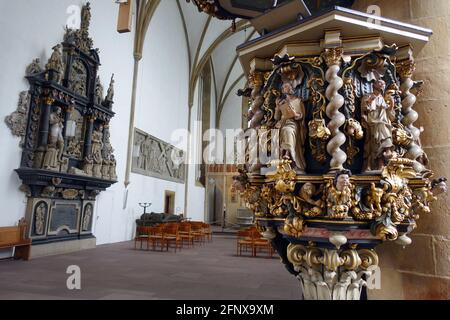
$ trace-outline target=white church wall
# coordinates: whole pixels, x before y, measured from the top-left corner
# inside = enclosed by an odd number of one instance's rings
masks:
[[[145,41],[139,74],[137,92],[135,126],[140,129],[168,143],[177,144],[176,141],[171,141],[174,130],[186,128],[188,123],[188,98],[189,62],[182,22],[179,15],[177,6],[175,1],[162,1],[159,6],[149,26]],[[143,209],[139,206],[139,202],[149,202],[153,205],[146,212],[163,212],[165,191],[175,192],[175,213],[182,213],[184,206],[184,196],[185,184],[166,181],[132,173],[128,194],[127,208],[122,214],[128,217],[128,230],[134,230],[134,221],[142,214]],[[186,143],[177,146],[184,150],[188,149]],[[111,235],[122,236],[115,231]],[[119,220],[114,226],[121,226]],[[125,192],[122,184],[120,188]]]

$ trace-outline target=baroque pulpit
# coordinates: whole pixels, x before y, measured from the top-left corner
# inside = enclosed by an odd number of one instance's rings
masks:
[[[409,235],[415,228],[420,215],[430,214],[430,204],[440,194],[447,191],[446,178],[438,178],[427,168],[428,158],[422,147],[420,138],[421,130],[415,126],[419,114],[413,108],[423,82],[414,78],[415,65],[414,58],[427,43],[432,34],[432,30],[340,7],[331,7],[312,14],[302,1],[286,1],[262,10],[242,1],[194,1],[200,10],[222,19],[247,18],[261,36],[238,47],[237,52],[249,84],[239,93],[250,98],[248,117],[249,126],[244,135],[245,160],[235,181],[235,187],[240,191],[254,215],[261,234],[272,242],[287,270],[299,280],[304,299],[360,300],[367,288],[376,285],[380,270],[376,247],[387,241],[392,241],[404,246],[411,244]]]

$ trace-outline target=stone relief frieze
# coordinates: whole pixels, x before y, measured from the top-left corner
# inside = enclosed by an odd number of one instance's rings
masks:
[[[132,172],[161,179],[182,183],[185,181],[185,152],[179,149],[138,129],[135,129],[134,140],[134,147],[132,167]]]

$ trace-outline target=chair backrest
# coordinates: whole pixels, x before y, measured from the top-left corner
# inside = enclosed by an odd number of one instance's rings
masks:
[[[153,235],[157,235],[162,234],[163,227],[160,225],[156,225],[158,226],[148,227],[148,234]]]
[[[259,231],[255,230],[250,230],[252,231],[249,231],[251,235],[252,239],[257,240],[263,239]]]
[[[166,224],[163,228],[163,232],[164,234],[173,235],[178,235],[179,227],[179,225],[177,224]]]
[[[191,229],[194,231],[201,231],[203,229],[202,225],[197,223],[193,223],[192,225],[191,223]]]
[[[190,232],[192,227],[190,224],[186,224],[182,223],[181,225],[180,223],[179,230],[181,232]]]
[[[139,236],[143,235],[148,234],[148,230],[146,229],[149,227],[137,226],[136,231],[136,235]]]
[[[237,234],[238,238],[247,238],[252,236],[251,232],[247,230],[239,230]]]

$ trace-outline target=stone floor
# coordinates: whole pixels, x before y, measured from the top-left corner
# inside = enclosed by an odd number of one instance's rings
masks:
[[[69,254],[36,259],[27,262],[6,260],[0,262],[0,299],[132,299],[136,300],[151,299],[211,300],[228,299],[252,299],[257,300],[300,299],[300,291],[298,281],[286,271],[278,258],[262,258],[238,257],[235,253],[235,238],[224,236],[215,236],[213,242],[193,248],[186,248],[179,252],[161,252],[134,250],[134,243],[130,242],[100,246],[94,249]],[[78,265],[81,269],[81,290],[67,290],[66,283],[68,276],[65,271],[69,265]]]

